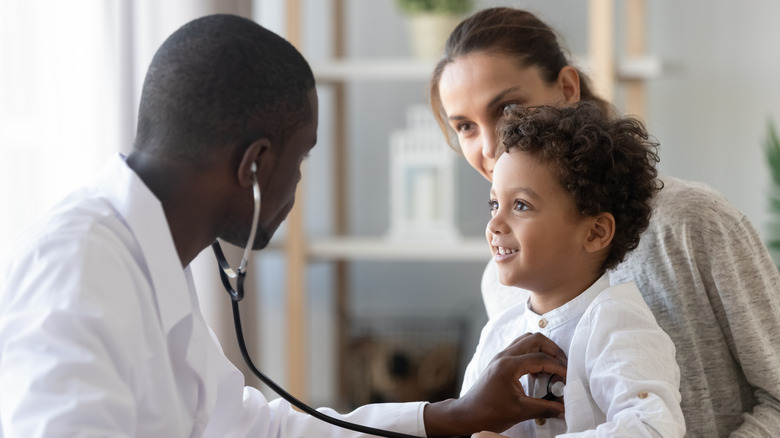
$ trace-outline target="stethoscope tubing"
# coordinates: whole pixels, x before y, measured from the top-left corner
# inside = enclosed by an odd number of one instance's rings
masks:
[[[218,262],[221,282],[231,298],[233,316],[236,335],[240,351],[245,362],[254,375],[277,394],[302,411],[322,421],[339,427],[357,432],[388,438],[421,438],[421,437],[375,428],[350,422],[329,416],[307,405],[282,388],[258,369],[253,363],[246,347],[242,329],[239,308],[239,303],[244,295],[244,281],[259,217],[261,197],[259,184],[256,177],[256,167],[253,162],[252,166],[254,210],[251,230],[241,263],[237,271],[233,271],[226,259],[218,241],[212,242],[212,247]],[[236,288],[232,286],[230,279],[236,279]]]

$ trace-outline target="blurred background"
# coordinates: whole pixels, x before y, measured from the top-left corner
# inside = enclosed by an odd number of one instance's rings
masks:
[[[260,368],[308,402],[341,407],[369,401],[444,397],[453,392],[486,318],[479,291],[480,277],[489,255],[481,240],[488,213],[485,201],[489,185],[441,142],[442,164],[453,174],[435,187],[445,200],[455,232],[438,240],[423,236],[392,237],[397,204],[390,200],[400,192],[402,202],[420,202],[392,177],[397,161],[390,153],[391,137],[409,127],[409,109],[427,102],[427,79],[436,59],[414,52],[410,36],[410,20],[395,0],[69,0],[0,0],[0,254],[7,257],[10,243],[23,227],[58,199],[88,180],[112,154],[131,151],[140,87],[153,52],[171,32],[189,20],[208,13],[225,12],[247,16],[293,41],[314,67],[320,98],[319,143],[307,161],[297,209],[266,250],[256,255],[250,273],[255,291],[242,305],[251,350]],[[531,10],[556,29],[574,58],[588,69],[593,48],[592,11],[599,7],[615,72],[613,97],[620,110],[639,114],[661,145],[660,173],[708,183],[744,212],[764,236],[770,235],[770,175],[763,148],[769,121],[780,119],[779,3],[771,0],[660,0],[641,2],[639,21],[628,19],[634,0],[566,0],[500,1],[476,0],[472,10],[504,4]],[[204,253],[194,264],[202,307],[229,355],[234,354],[228,299],[219,285],[212,256]],[[627,36],[638,27],[642,36],[640,64],[632,74],[623,62],[636,48]],[[631,83],[644,86],[641,108],[631,105]],[[602,77],[594,64],[593,76],[600,84]]]

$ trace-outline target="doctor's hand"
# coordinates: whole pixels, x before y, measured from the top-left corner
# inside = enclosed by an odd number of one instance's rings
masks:
[[[471,438],[507,438],[509,437],[492,432],[481,432],[472,435]]]
[[[451,399],[426,405],[424,413],[424,419],[427,436],[431,437],[473,434],[482,431],[503,431],[521,421],[543,417],[560,417],[564,411],[563,403],[533,398],[526,395],[519,379],[522,375],[538,373],[555,374],[565,377],[567,361],[565,354],[556,344],[541,334],[532,334],[528,333],[519,337],[507,348],[495,356],[483,373],[466,394],[457,399]]]

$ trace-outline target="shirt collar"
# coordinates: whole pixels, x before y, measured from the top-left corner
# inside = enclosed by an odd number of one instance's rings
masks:
[[[547,330],[551,330],[565,323],[573,318],[579,318],[585,311],[590,304],[602,291],[610,286],[609,278],[605,273],[583,292],[571,300],[561,306],[542,315],[533,312],[530,307],[530,296],[526,302],[526,316],[533,327],[540,325],[538,321],[545,320],[543,324]]]
[[[148,276],[152,284],[163,330],[168,333],[173,326],[192,311],[191,290],[191,283],[187,281],[189,268],[183,269],[175,247],[161,203],[132,169],[126,164],[124,156],[118,154],[107,163],[97,178],[97,186],[106,196],[135,237],[141,252],[139,262],[145,263]]]

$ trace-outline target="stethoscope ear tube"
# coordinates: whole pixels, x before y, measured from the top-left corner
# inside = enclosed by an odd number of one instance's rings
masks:
[[[212,243],[212,248],[216,257],[220,268],[219,272],[221,281],[225,289],[231,297],[234,302],[242,301],[244,294],[244,289],[243,285],[246,271],[240,271],[236,274],[229,265],[217,240]],[[230,281],[230,278],[236,278],[236,288],[234,289]]]
[[[214,241],[211,245],[218,262],[220,278],[225,289],[231,297],[232,309],[237,340],[243,358],[249,368],[262,382],[287,401],[302,411],[320,420],[333,425],[365,434],[391,438],[421,438],[416,436],[373,428],[349,422],[323,414],[294,397],[261,372],[253,363],[246,347],[241,324],[239,309],[239,303],[244,295],[244,280],[258,222],[261,198],[259,185],[256,176],[256,167],[253,162],[252,170],[254,210],[253,214],[252,227],[242,260],[237,272],[232,269],[226,259],[218,241]],[[236,279],[236,289],[232,286],[230,279]]]
[[[253,363],[247,350],[243,335],[241,324],[239,309],[239,300],[232,300],[232,306],[236,336],[242,356],[247,365],[254,375],[258,377],[262,382],[287,401],[302,411],[324,422],[346,429],[366,434],[383,437],[392,438],[421,438],[416,436],[380,429],[370,427],[349,422],[326,415],[320,412],[301,401],[289,393],[260,371]]]
[[[252,163],[252,191],[254,203],[254,213],[252,217],[252,226],[242,259],[237,271],[233,271],[216,239],[211,245],[219,265],[219,277],[230,297],[233,308],[233,322],[235,326],[238,345],[245,362],[254,375],[275,392],[295,407],[317,419],[339,427],[370,435],[392,438],[420,438],[416,436],[360,425],[328,416],[299,400],[261,372],[252,361],[246,348],[246,342],[244,342],[244,332],[241,327],[241,316],[238,310],[238,304],[244,296],[244,279],[257,228],[257,224],[260,213],[260,186],[257,181],[256,166]],[[230,282],[231,278],[236,280],[236,289]]]

